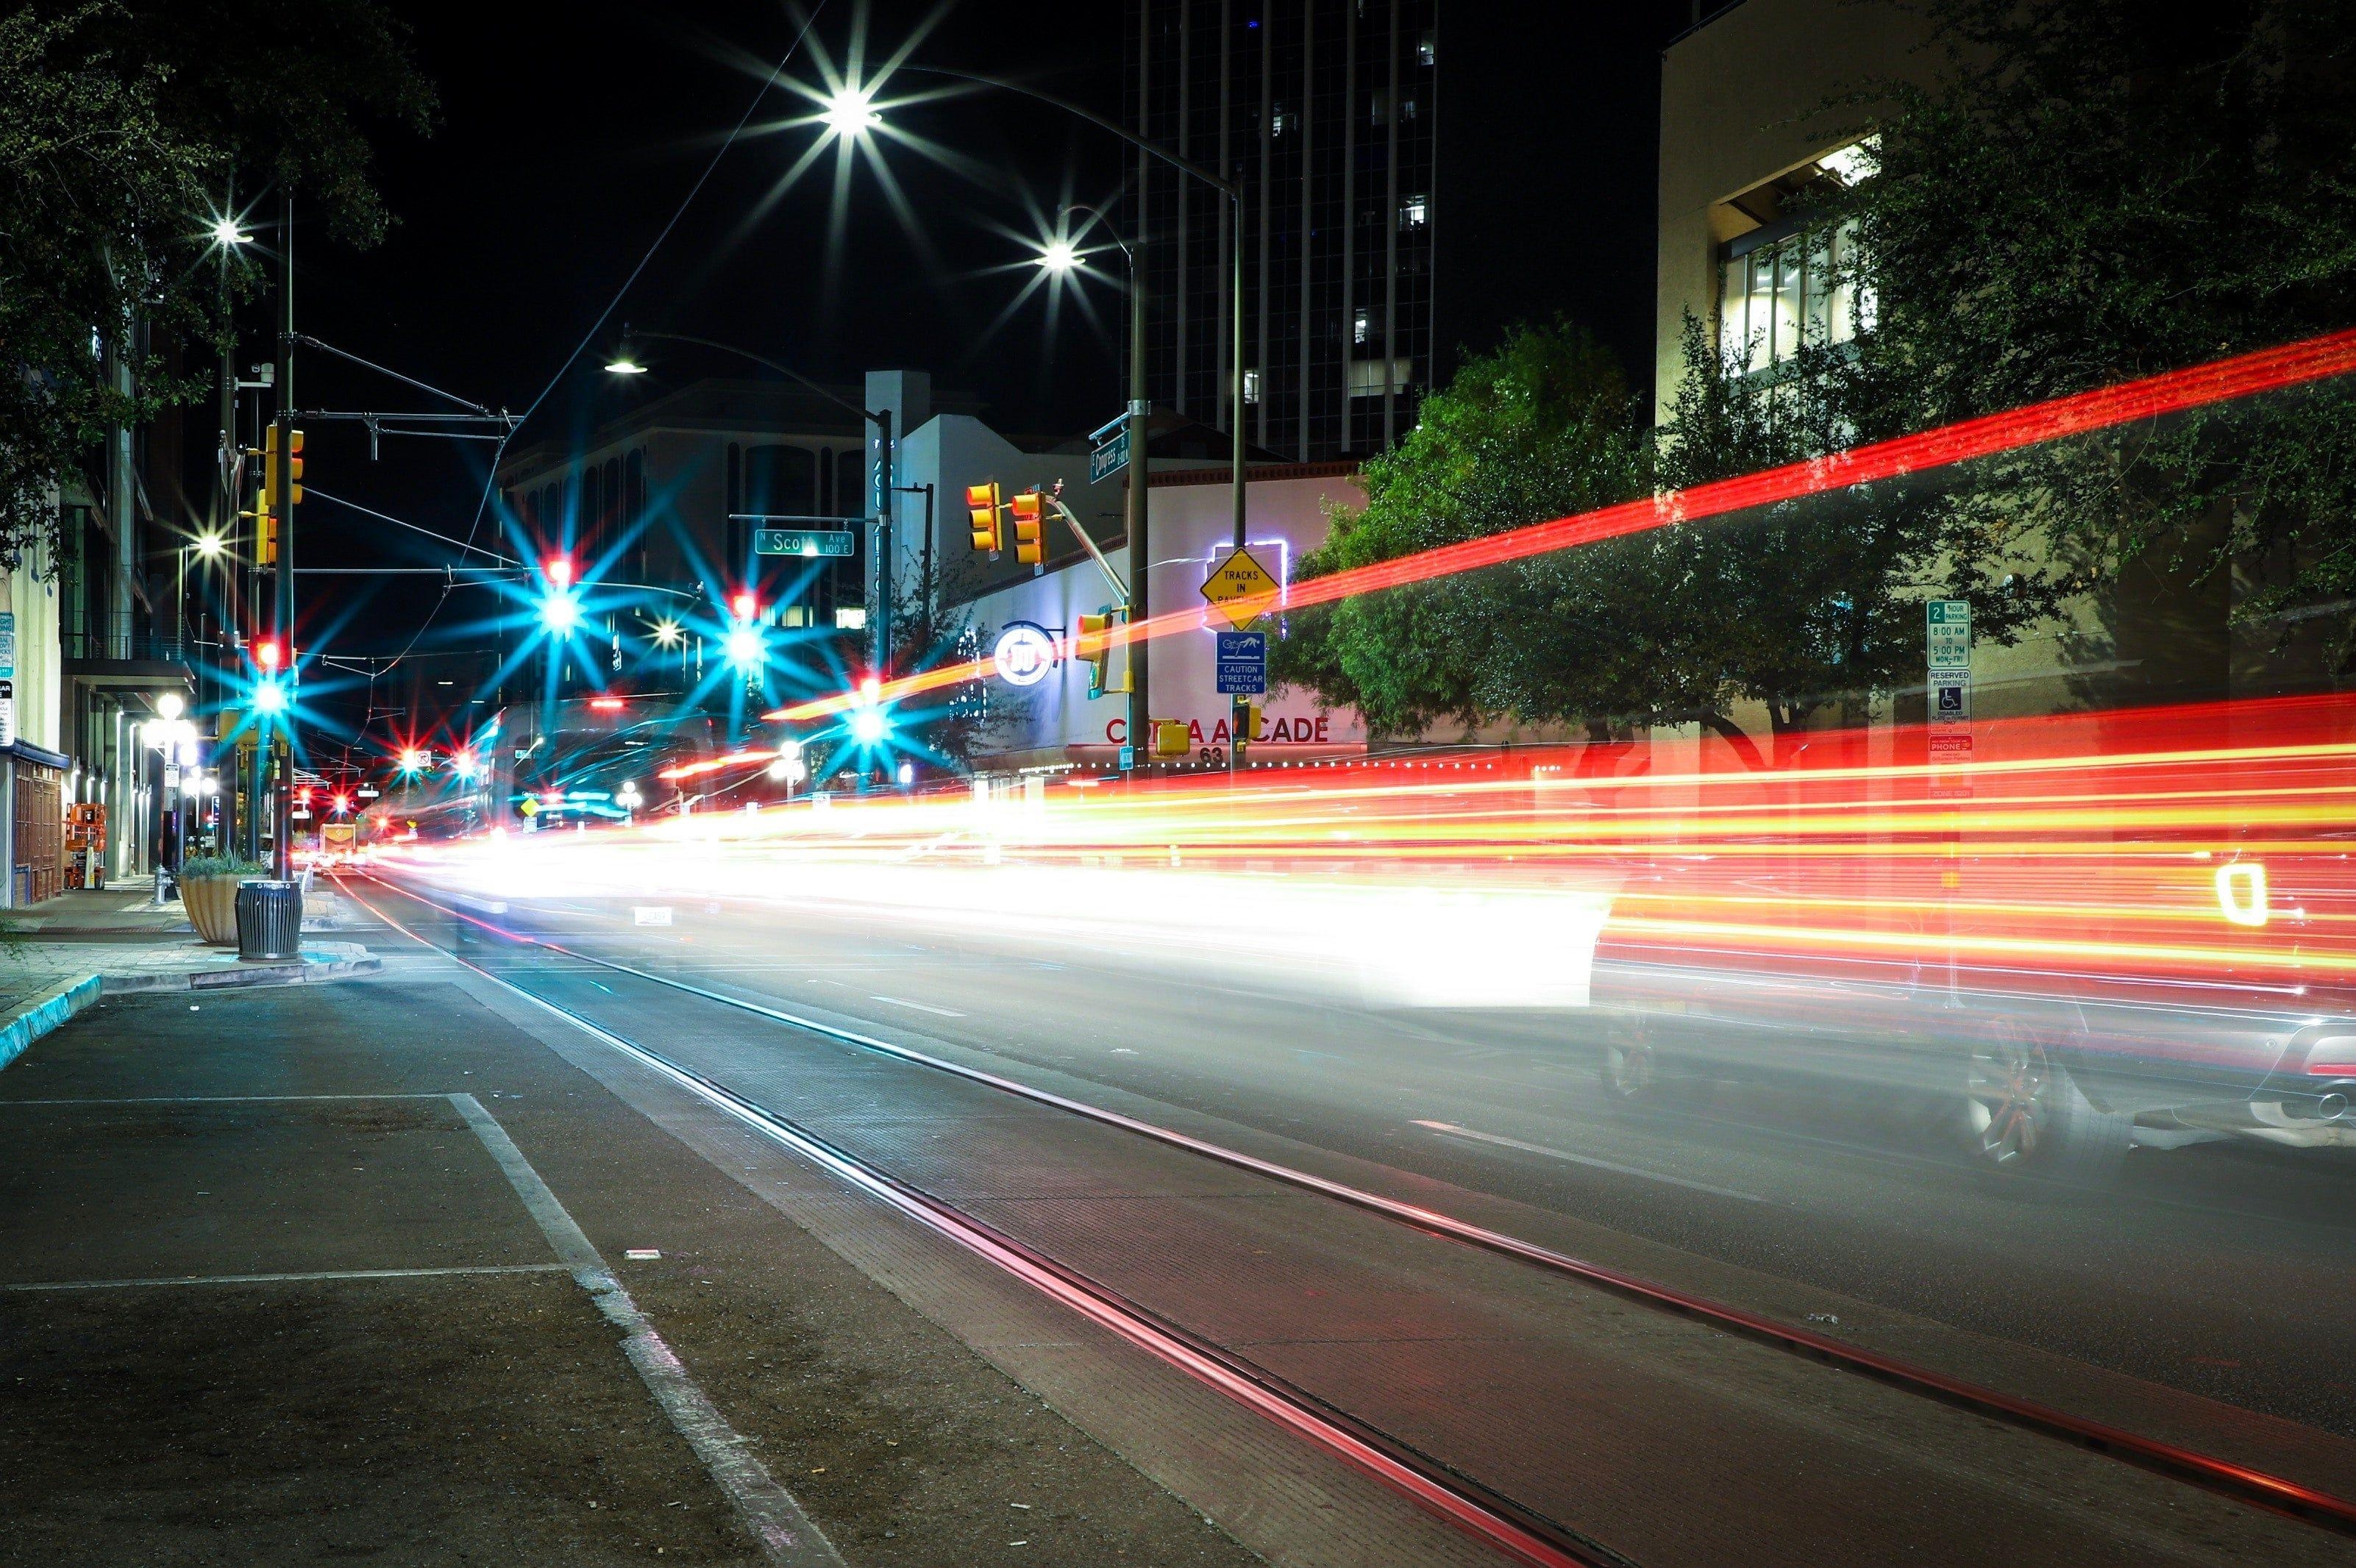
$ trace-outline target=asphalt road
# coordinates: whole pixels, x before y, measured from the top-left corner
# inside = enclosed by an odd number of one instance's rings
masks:
[[[638,925],[630,906],[567,900],[474,906],[486,922],[929,1050],[1768,1314],[2344,1494],[2356,1493],[2347,1160],[2223,1146],[2136,1154],[2116,1187],[2094,1194],[1987,1179],[1954,1146],[1953,1106],[1824,1084],[1697,1087],[1633,1113],[1599,1088],[1592,1026],[1575,1016],[1366,1010],[1177,970],[1155,955],[915,934],[902,923],[669,900],[668,926]],[[2040,1517],[2010,1560],[2222,1559],[2319,1550],[2318,1541],[2195,1505],[2215,1558],[2167,1534],[2187,1502],[2035,1447],[1982,1452],[1936,1417],[1855,1381],[1800,1383],[1733,1345],[1698,1346],[1429,1241],[1409,1246],[1313,1201],[1239,1190],[1125,1139],[751,1018],[512,944],[447,916],[387,901],[422,934],[785,1110],[814,1114],[928,1184],[1112,1273],[1171,1316],[1270,1349],[1266,1354],[1528,1502],[1588,1525],[1641,1562],[1704,1561],[1764,1526],[1825,1560],[1884,1561],[1896,1542],[1922,1560],[1994,1561],[2005,1544],[1970,1520],[1976,1486],[2121,1489],[2101,1515],[2124,1534],[2050,1555],[2088,1520]],[[1819,1446],[1836,1476],[1874,1473],[1899,1496],[1803,1487],[1765,1458]],[[1618,1445],[1608,1485],[1572,1482],[1598,1443]],[[1686,1488],[1706,1475],[1720,1504],[1697,1531]],[[1308,1342],[1360,1346],[1339,1361],[1300,1351]],[[1452,1356],[1401,1351],[1408,1341],[1451,1344]],[[1776,1423],[1805,1406],[1801,1439]],[[1182,1233],[1162,1211],[1192,1205]]]

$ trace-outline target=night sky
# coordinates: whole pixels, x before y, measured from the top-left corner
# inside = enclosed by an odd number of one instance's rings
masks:
[[[987,418],[1004,430],[1082,433],[1119,410],[1118,298],[1099,285],[1095,324],[1067,308],[1051,339],[1042,294],[989,332],[1029,276],[1027,236],[1045,233],[1059,202],[1116,199],[1127,160],[1105,133],[1004,94],[948,95],[893,111],[894,123],[955,153],[958,167],[884,143],[915,221],[912,234],[865,167],[851,178],[839,241],[830,242],[832,155],[764,211],[784,173],[817,136],[813,127],[767,128],[811,106],[775,87],[599,333],[591,331],[785,51],[798,26],[784,11],[748,5],[527,0],[502,5],[412,6],[418,56],[442,94],[442,123],[433,138],[383,137],[380,181],[398,225],[381,246],[359,253],[297,224],[298,329],[466,397],[520,411],[550,389],[518,443],[560,438],[701,374],[749,374],[740,363],[678,349],[632,382],[602,374],[626,320],[741,344],[828,380],[902,364],[988,400]],[[1658,50],[1690,20],[1690,0],[1507,6],[1467,2],[1442,10],[1437,204],[1440,342],[1484,348],[1513,321],[1562,311],[1620,354],[1639,387],[1651,361]],[[1119,118],[1121,16],[1116,6],[970,1],[947,7],[877,0],[865,8],[871,67],[931,21],[912,59],[1025,80]],[[460,536],[475,520],[489,445],[390,439],[374,464],[357,429],[311,431],[307,477],[316,488]],[[340,653],[391,655],[409,645],[440,590],[432,578],[381,578],[309,581]],[[322,502],[305,506],[305,564],[438,564],[449,556],[431,542]],[[312,354],[298,362],[299,402],[349,408],[424,407],[417,394]],[[469,647],[491,593],[454,593],[418,647]],[[851,0],[828,0],[813,31],[839,66],[859,14]],[[361,708],[306,681],[306,699],[355,726]],[[879,105],[933,87],[904,75],[879,92]],[[805,48],[784,75],[816,83],[819,57]],[[266,357],[257,332],[241,357]]]

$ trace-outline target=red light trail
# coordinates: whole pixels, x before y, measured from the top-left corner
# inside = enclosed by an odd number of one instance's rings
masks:
[[[1286,607],[1300,608],[1435,580],[1510,561],[2008,453],[2039,444],[2356,372],[2356,329],[2054,400],[1815,459],[1537,524],[1294,584],[1283,594]],[[1193,607],[1066,643],[1072,656],[1197,628],[1201,612]],[[992,666],[986,657],[937,667],[885,682],[864,700],[894,700],[987,677]],[[843,711],[862,700],[862,693],[845,692],[770,711],[771,721],[799,722]]]

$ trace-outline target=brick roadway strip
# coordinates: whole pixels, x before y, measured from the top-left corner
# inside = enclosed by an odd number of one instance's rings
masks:
[[[447,1096],[499,1168],[563,1264],[609,1322],[625,1333],[624,1351],[674,1428],[687,1441],[728,1498],[770,1563],[784,1568],[845,1568],[842,1558],[789,1494],[773,1479],[662,1339],[579,1226],[501,1126],[470,1093]]]

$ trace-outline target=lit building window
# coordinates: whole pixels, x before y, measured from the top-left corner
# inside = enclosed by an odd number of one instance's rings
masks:
[[[835,611],[835,623],[837,630],[852,631],[862,631],[866,629],[867,613],[863,606],[839,606]]]
[[[1420,36],[1417,48],[1418,64],[1428,67],[1434,64],[1436,56],[1436,37],[1434,33],[1428,31]]]
[[[1401,99],[1399,113],[1402,121],[1415,121],[1418,116],[1418,104],[1416,100],[1410,97]]]
[[[1422,229],[1427,220],[1427,197],[1418,194],[1402,198],[1399,213],[1399,225],[1403,230]]]
[[[1248,404],[1256,404],[1260,400],[1261,384],[1260,371],[1254,368],[1248,368],[1244,371],[1243,381],[1244,400]]]
[[[1873,325],[1875,304],[1872,288],[1856,279],[1854,219],[1829,228],[1788,234],[1729,255],[1722,267],[1719,325],[1720,350],[1755,374],[1793,359],[1806,344],[1840,345]]]
[[[1355,313],[1353,334],[1355,344],[1364,345],[1369,342],[1371,335],[1371,321],[1369,310],[1361,308]]]
[[[1271,124],[1272,135],[1279,136],[1285,134],[1291,125],[1292,117],[1290,112],[1280,105],[1274,111]]]

